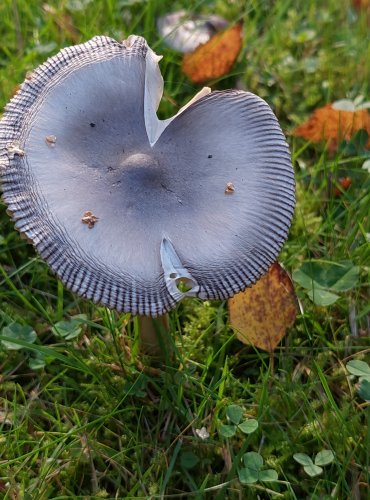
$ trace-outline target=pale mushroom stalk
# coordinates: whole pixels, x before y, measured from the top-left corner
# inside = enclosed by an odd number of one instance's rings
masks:
[[[144,355],[154,360],[161,360],[167,363],[171,361],[173,350],[173,342],[169,335],[170,329],[170,323],[168,313],[162,315],[157,318],[153,318],[146,316],[138,316],[139,326],[139,352]]]
[[[87,43],[66,48],[37,68],[9,103],[0,124],[0,177],[4,200],[17,228],[34,246],[39,254],[68,288],[83,297],[117,310],[147,317],[162,317],[186,296],[204,299],[226,299],[257,281],[275,260],[287,236],[295,204],[294,179],[289,150],[277,119],[266,102],[249,92],[231,90],[212,92],[206,87],[172,118],[160,121],[156,114],[163,90],[163,82],[158,63],[160,59],[141,37],[133,35],[121,43],[104,36],[95,37]],[[156,328],[145,326],[141,345],[152,344],[153,353],[158,345],[154,335]],[[149,320],[141,319],[141,325],[147,325]]]

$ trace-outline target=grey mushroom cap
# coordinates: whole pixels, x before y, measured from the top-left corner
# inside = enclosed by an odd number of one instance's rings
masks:
[[[164,121],[158,120],[156,112],[163,90],[163,82],[158,65],[158,58],[142,37],[133,36],[121,43],[106,37],[96,37],[84,44],[66,48],[37,68],[8,105],[0,126],[0,176],[4,200],[18,230],[31,241],[40,255],[68,288],[82,296],[120,311],[156,316],[170,310],[186,295],[204,299],[226,299],[256,282],[275,260],[287,236],[295,205],[294,180],[289,150],[278,122],[269,106],[259,97],[244,91],[201,92],[172,118]],[[179,286],[179,282],[186,282],[186,291]]]

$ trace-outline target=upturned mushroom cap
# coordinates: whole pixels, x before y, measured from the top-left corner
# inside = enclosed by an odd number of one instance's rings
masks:
[[[142,37],[132,36],[121,44],[107,37],[96,37],[84,44],[66,48],[37,68],[8,105],[0,126],[0,173],[4,199],[18,229],[32,242],[38,252],[67,287],[82,296],[116,309],[134,313],[155,316],[171,309],[186,295],[209,299],[225,299],[254,283],[276,258],[287,236],[295,203],[293,174],[288,146],[274,114],[264,101],[251,93],[240,91],[211,92],[206,88],[172,119],[159,121],[156,112],[163,91],[163,82],[158,65],[158,58]],[[185,281],[187,292],[177,285]]]

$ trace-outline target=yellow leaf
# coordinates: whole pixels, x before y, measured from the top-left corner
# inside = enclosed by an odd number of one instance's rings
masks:
[[[222,76],[228,73],[235,61],[242,45],[242,29],[241,25],[236,25],[221,33],[215,34],[207,43],[200,46],[193,52],[184,56],[182,66],[183,71],[192,82],[198,83],[217,78]]]
[[[273,352],[285,334],[288,327],[294,323],[298,308],[297,299],[292,282],[288,274],[279,263],[275,262],[261,279],[251,287],[229,299],[228,303],[230,324],[237,332],[237,338],[244,343],[253,345],[269,352]]]

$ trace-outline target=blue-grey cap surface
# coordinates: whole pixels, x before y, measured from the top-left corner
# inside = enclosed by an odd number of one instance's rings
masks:
[[[156,112],[163,91],[163,81],[158,68],[158,58],[142,37],[132,36],[121,44],[107,37],[96,37],[84,44],[66,48],[37,68],[8,105],[0,125],[0,176],[4,200],[17,228],[32,242],[38,252],[67,287],[82,296],[117,310],[155,316],[170,310],[186,295],[209,299],[225,299],[253,284],[275,260],[287,236],[295,204],[294,179],[289,150],[277,120],[267,103],[251,93],[240,91],[202,92],[173,118],[159,121]],[[186,281],[187,292],[178,284]]]

